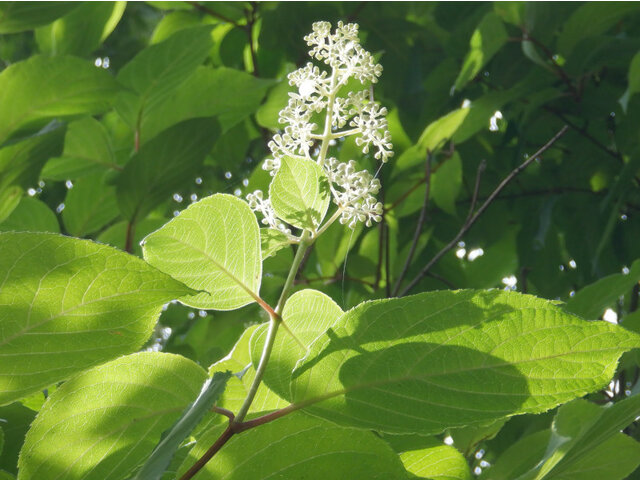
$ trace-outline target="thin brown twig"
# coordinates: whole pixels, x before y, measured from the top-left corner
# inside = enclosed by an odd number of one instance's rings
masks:
[[[182,480],[189,480],[195,476],[217,452],[228,442],[235,433],[235,432],[230,423],[230,424],[216,441],[194,465],[179,479]]]
[[[227,409],[220,407],[216,406],[214,406],[210,409],[215,413],[217,413],[223,415],[227,417],[232,421],[236,418],[235,417],[234,413]]]
[[[427,153],[425,169],[425,183],[426,187],[425,191],[425,195],[412,241],[410,249],[401,272],[397,279],[393,292],[393,296],[397,295],[403,280],[410,266],[417,247],[418,242],[423,228],[429,203],[432,153],[429,149]]]
[[[401,291],[400,296],[406,295],[409,291],[415,287],[418,283],[435,264],[449,251],[457,245],[460,240],[489,206],[499,194],[516,176],[530,165],[535,160],[546,151],[561,137],[565,134],[569,127],[566,125],[557,133],[544,145],[521,164],[513,170],[502,181],[474,214],[470,215],[453,239],[434,256],[407,286]]]

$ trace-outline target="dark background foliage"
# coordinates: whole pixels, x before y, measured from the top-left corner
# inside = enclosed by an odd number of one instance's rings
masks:
[[[518,165],[567,125],[567,133],[506,186],[461,238],[409,292],[451,288],[508,288],[566,302],[583,287],[611,274],[630,274],[627,296],[612,295],[596,316],[609,307],[622,320],[637,308],[639,268],[630,268],[640,254],[640,94],[640,5],[633,3],[408,2],[286,3],[151,2],[122,4],[96,2],[34,4],[28,1],[0,4],[0,230],[55,231],[108,243],[138,255],[140,239],[197,199],[219,191],[243,196],[268,185],[269,177],[260,167],[289,90],[285,75],[308,60],[303,38],[316,20],[359,22],[363,46],[375,54],[385,71],[374,89],[375,98],[387,107],[396,156],[380,170],[385,215],[379,226],[352,231],[335,224],[311,252],[296,283],[325,291],[346,309],[366,299],[390,296],[404,289],[463,227],[476,192],[478,207]],[[247,325],[261,320],[257,307],[209,314],[174,304],[164,312],[150,348],[180,353],[206,366],[225,355]],[[272,301],[284,281],[292,252],[285,249],[266,261],[262,295]],[[552,417],[544,416],[532,421],[527,417],[512,420],[490,448],[494,456],[516,438]],[[379,166],[348,141],[335,146],[333,154],[342,160],[356,159],[374,171]],[[621,370],[620,383],[603,396],[624,396],[625,385],[637,378],[636,358],[629,357]],[[406,262],[414,243],[415,255]]]

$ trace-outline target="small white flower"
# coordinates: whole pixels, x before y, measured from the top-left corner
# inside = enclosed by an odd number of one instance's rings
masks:
[[[277,217],[269,199],[265,199],[262,190],[257,190],[252,193],[247,195],[247,201],[250,208],[255,212],[259,212],[263,216],[262,223],[285,234],[290,238],[295,238],[292,234],[290,229],[280,220]]]
[[[289,103],[279,114],[279,121],[285,128],[274,136],[268,145],[273,155],[264,161],[263,168],[273,175],[277,173],[283,157],[289,156],[314,160],[313,155],[321,154],[315,160],[325,169],[334,201],[341,210],[341,222],[353,227],[359,221],[369,226],[374,222],[380,221],[384,206],[374,198],[380,188],[380,182],[365,170],[358,170],[356,161],[340,162],[334,158],[325,158],[329,146],[335,145],[335,139],[348,135],[356,135],[355,141],[366,155],[371,149],[375,158],[385,163],[393,154],[391,140],[386,119],[387,109],[375,102],[367,88],[357,92],[349,92],[346,97],[338,96],[339,91],[350,78],[355,78],[367,87],[371,83],[375,83],[382,72],[382,67],[374,61],[373,56],[359,45],[358,25],[339,22],[333,33],[329,22],[316,22],[305,39],[310,48],[309,56],[329,66],[330,73],[310,63],[288,75],[289,84],[297,90],[289,94]],[[277,219],[268,199],[263,198],[262,192],[257,191],[248,196],[251,208],[262,213],[264,224],[282,231],[287,228]],[[311,152],[314,147],[318,148],[316,152]],[[322,130],[322,134],[315,133]]]

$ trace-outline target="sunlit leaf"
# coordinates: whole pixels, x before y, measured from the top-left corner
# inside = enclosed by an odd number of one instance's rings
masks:
[[[96,364],[138,349],[151,333],[163,304],[190,291],[185,286],[149,266],[139,259],[103,245],[53,234],[15,233],[0,233],[0,271],[4,272],[0,288],[0,363],[0,403],[5,404],[20,398]]]

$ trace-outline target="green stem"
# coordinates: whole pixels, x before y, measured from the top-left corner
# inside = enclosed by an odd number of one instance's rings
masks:
[[[244,420],[254,399],[261,382],[269,360],[278,328],[282,322],[280,315],[285,304],[291,293],[296,275],[305,253],[312,243],[309,232],[305,231],[301,237],[300,243],[279,299],[274,311],[270,316],[269,328],[259,363],[252,383],[245,399],[232,424],[239,424]]]

